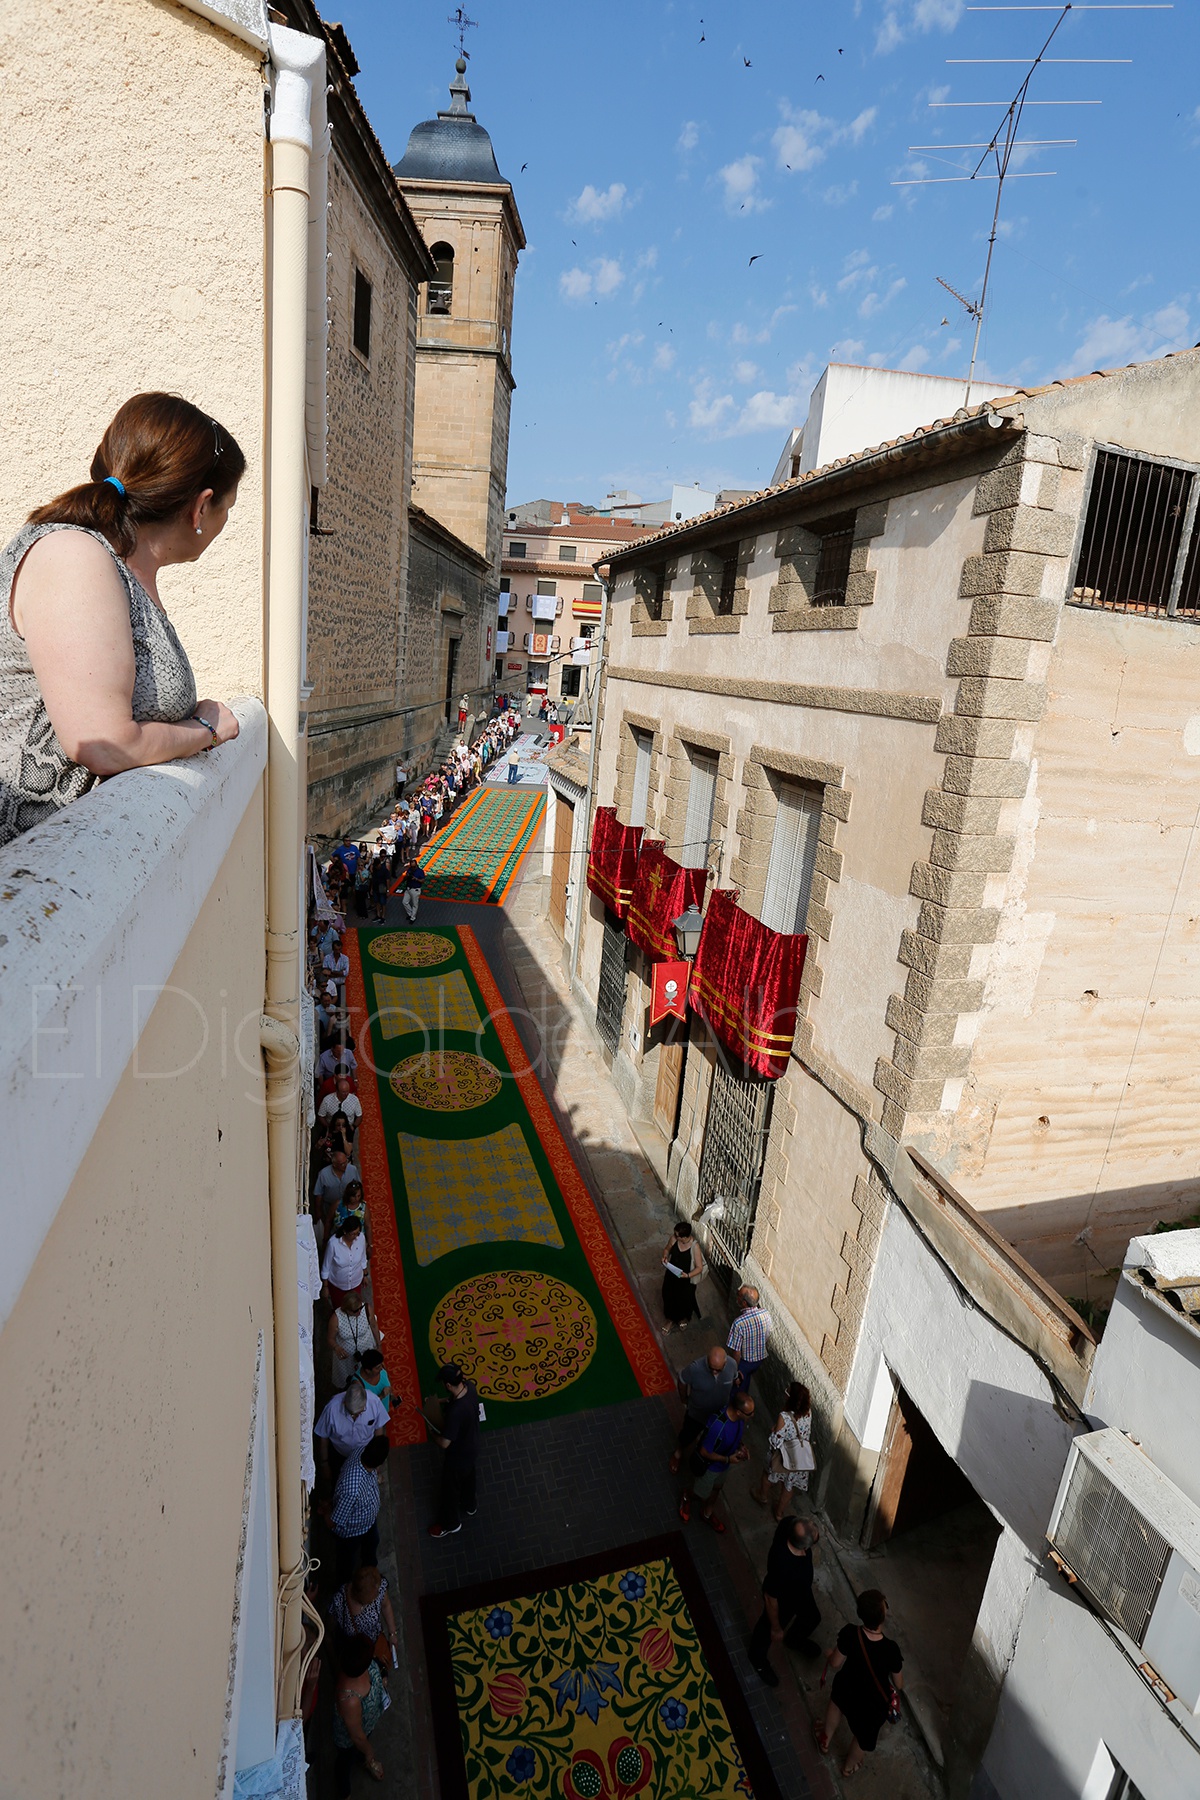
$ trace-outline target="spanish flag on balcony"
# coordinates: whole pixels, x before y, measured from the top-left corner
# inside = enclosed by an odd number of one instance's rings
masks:
[[[576,619],[599,622],[601,616],[602,604],[601,600],[582,597],[573,600],[572,605],[573,614]]]
[[[672,961],[678,954],[672,921],[694,903],[699,909],[703,905],[706,877],[705,868],[684,868],[666,855],[663,842],[643,840],[637,864],[628,916],[627,931],[631,940],[654,961]]]
[[[718,890],[711,894],[693,970],[690,1002],[705,1019],[724,1048],[756,1074],[773,1079],[785,1073],[797,1022],[797,1005],[807,942],[805,934],[778,934],[738,908],[736,890]]]
[[[586,877],[586,884],[620,920],[625,918],[632,894],[636,866],[643,828],[623,825],[618,821],[615,807],[598,807],[595,812]]]

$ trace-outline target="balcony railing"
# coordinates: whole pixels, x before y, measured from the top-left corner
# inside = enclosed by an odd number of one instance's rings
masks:
[[[133,1053],[156,996],[166,986],[256,791],[266,765],[267,719],[261,702],[244,698],[233,705],[241,727],[238,739],[192,758],[120,774],[0,849],[0,977],[6,1002],[0,1010],[0,1050],[9,1116],[18,1126],[9,1133],[7,1164],[10,1190],[21,1202],[9,1208],[5,1257],[0,1260],[0,1323],[13,1305]]]

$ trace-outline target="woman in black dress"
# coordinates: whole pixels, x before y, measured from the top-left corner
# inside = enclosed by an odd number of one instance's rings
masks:
[[[664,1272],[662,1299],[666,1332],[685,1328],[693,1316],[699,1316],[696,1287],[704,1271],[704,1260],[694,1239],[692,1226],[684,1220],[676,1225],[672,1238],[661,1257]]]
[[[836,1672],[824,1724],[816,1728],[816,1740],[821,1752],[827,1753],[840,1721],[844,1716],[853,1736],[841,1772],[844,1777],[852,1776],[861,1766],[866,1752],[876,1747],[879,1730],[890,1715],[893,1690],[903,1687],[902,1658],[898,1645],[882,1633],[888,1608],[886,1598],[880,1590],[865,1590],[856,1601],[861,1626],[846,1625],[838,1635],[836,1650],[830,1654],[829,1665]]]

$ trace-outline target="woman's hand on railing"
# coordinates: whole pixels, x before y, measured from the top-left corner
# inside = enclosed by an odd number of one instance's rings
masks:
[[[195,711],[196,715],[213,728],[215,744],[222,744],[237,737],[240,729],[239,722],[229,707],[216,699],[205,699],[198,702]]]

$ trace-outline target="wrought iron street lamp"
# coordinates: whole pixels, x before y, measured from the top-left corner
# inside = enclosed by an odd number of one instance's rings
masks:
[[[681,957],[691,960],[697,953],[704,918],[694,903],[672,921]]]

